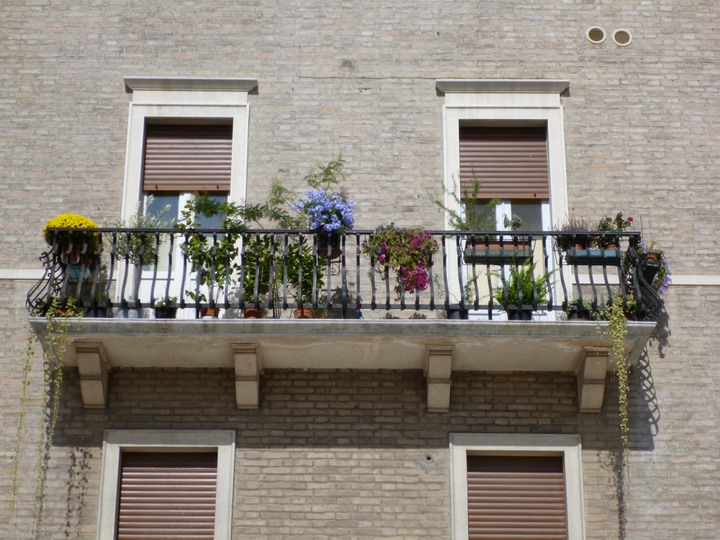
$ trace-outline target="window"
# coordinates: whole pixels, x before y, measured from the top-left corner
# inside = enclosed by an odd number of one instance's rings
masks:
[[[235,451],[235,431],[159,431],[107,430],[103,444],[102,479],[98,534],[98,539],[118,539],[137,537],[141,532],[143,538],[180,537],[192,530],[193,538],[230,539],[231,533],[234,455]]]
[[[135,210],[144,193],[184,193],[198,190],[226,192],[231,200],[242,201],[245,197],[246,188],[248,115],[248,93],[257,87],[257,79],[221,78],[153,78],[125,77],[125,86],[133,94],[130,110],[122,211],[123,218],[127,219]]]
[[[571,540],[584,538],[584,527],[580,437],[575,435],[528,435],[450,434],[453,535],[454,539],[479,538],[514,538],[521,534],[526,538],[567,538]]]
[[[502,202],[496,207],[495,221],[497,230],[507,230],[505,219],[517,214],[523,221],[520,231],[550,230],[553,223],[562,221],[568,215],[565,162],[563,116],[561,97],[569,88],[569,82],[558,80],[456,80],[444,79],[435,81],[438,92],[444,96],[443,128],[445,170],[444,175],[445,192],[459,191],[458,201],[476,178],[480,183],[479,204],[496,197]],[[538,273],[543,270],[544,253],[537,238],[533,247]],[[447,196],[444,203],[447,207],[460,213],[462,209],[454,197]],[[448,246],[449,272],[458,259],[452,246]],[[479,292],[481,302],[489,298],[490,292],[484,285]],[[472,313],[471,318],[485,318],[488,313]],[[449,291],[452,297],[461,298],[459,289]],[[492,318],[501,318],[505,315],[496,310]]]
[[[223,200],[243,201],[246,193],[248,110],[248,93],[257,87],[256,79],[148,78],[125,77],[126,88],[133,94],[130,110],[122,215],[127,220],[135,211],[139,202],[152,194],[153,200],[148,211],[160,212],[169,204],[169,212],[162,217],[169,221],[176,220],[193,191],[206,191]],[[159,280],[169,279],[169,296],[181,297],[181,264],[168,272],[168,247],[162,245],[159,260]],[[165,284],[153,282],[153,269],[146,268],[146,273],[132,278],[140,281],[137,290],[141,298],[149,298],[152,291],[165,291]],[[194,317],[194,313],[187,309],[180,317]],[[210,228],[219,226],[215,222],[202,224]],[[180,260],[177,246],[173,259]]]

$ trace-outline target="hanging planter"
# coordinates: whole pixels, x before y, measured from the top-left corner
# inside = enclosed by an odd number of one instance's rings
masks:
[[[328,232],[321,228],[319,228],[314,231],[317,236],[318,242],[318,255],[321,257],[325,257],[332,260],[339,258],[342,252],[341,247],[341,236],[339,232],[333,231]]]

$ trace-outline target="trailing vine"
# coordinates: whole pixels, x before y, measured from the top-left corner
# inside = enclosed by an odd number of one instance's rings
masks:
[[[618,394],[620,427],[620,440],[624,457],[626,457],[629,449],[629,407],[628,403],[629,387],[629,369],[625,349],[625,339],[627,335],[626,320],[627,320],[626,311],[635,308],[635,297],[629,294],[625,303],[621,294],[616,294],[613,299],[600,313],[600,320],[608,321],[608,328],[604,331],[598,326],[598,330],[610,339],[613,355],[616,361],[617,369]]]
[[[35,353],[34,344],[37,338],[33,331],[29,329],[26,341],[25,360],[23,371],[21,401],[21,405],[18,422],[15,452],[15,457],[13,465],[13,472],[11,494],[11,511],[14,512],[17,498],[19,494],[19,476],[20,464],[25,434],[26,433],[25,422],[27,414],[28,394],[28,389],[30,382],[30,375],[32,368],[32,363]]]
[[[33,315],[44,315],[46,319],[46,331],[43,351],[43,427],[38,438],[38,455],[35,469],[36,473],[36,481],[34,499],[34,537],[39,538],[49,462],[59,411],[63,377],[64,358],[67,346],[67,331],[69,327],[68,317],[81,317],[84,311],[72,297],[63,298],[53,297],[41,306]],[[31,329],[27,339],[22,388],[21,407],[18,424],[12,491],[12,506],[14,510],[19,491],[19,477],[21,457],[26,429],[27,406],[29,399],[30,374],[32,369],[32,361],[35,354],[34,343],[38,338]]]

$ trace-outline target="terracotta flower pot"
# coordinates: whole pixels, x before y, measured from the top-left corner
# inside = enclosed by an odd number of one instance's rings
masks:
[[[246,307],[243,311],[243,318],[248,319],[260,319],[264,317],[264,312],[262,308]]]
[[[305,308],[300,309],[295,309],[293,313],[295,319],[310,319],[315,318],[315,313],[313,309]]]

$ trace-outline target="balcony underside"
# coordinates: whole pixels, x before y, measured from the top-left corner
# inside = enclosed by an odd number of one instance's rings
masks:
[[[578,376],[579,407],[581,411],[600,411],[606,372],[614,369],[609,340],[598,332],[596,322],[555,322],[424,320],[338,320],[331,319],[287,320],[188,320],[90,319],[70,319],[65,366],[79,368],[84,404],[88,407],[104,407],[107,402],[107,372],[113,368],[178,369],[214,368],[234,369],[238,408],[257,408],[260,402],[259,381],[264,369],[291,369],[424,370],[428,384],[428,410],[449,411],[452,371],[512,372],[519,371],[571,372]],[[636,363],[655,327],[655,322],[628,322],[626,342],[629,362]],[[30,317],[31,326],[42,338],[46,331],[46,318]]]

